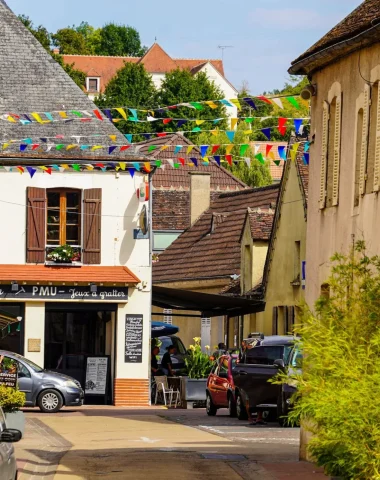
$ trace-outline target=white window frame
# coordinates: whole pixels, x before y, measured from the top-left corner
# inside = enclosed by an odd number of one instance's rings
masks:
[[[86,77],[86,86],[87,92],[92,93],[100,93],[100,77]],[[90,80],[96,80],[97,82],[97,90],[90,90],[89,86],[90,84]]]

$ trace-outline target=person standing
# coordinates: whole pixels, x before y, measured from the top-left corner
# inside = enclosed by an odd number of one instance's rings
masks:
[[[162,358],[161,363],[161,368],[164,374],[168,376],[175,376],[175,371],[174,373],[173,366],[171,356],[175,354],[176,353],[176,349],[174,345],[170,345],[167,347],[167,351]]]

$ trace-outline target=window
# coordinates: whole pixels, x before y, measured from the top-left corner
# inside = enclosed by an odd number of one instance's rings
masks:
[[[336,115],[336,96],[330,104],[330,116],[328,136],[327,164],[326,170],[327,174],[326,185],[326,207],[332,207],[333,183],[334,156],[334,142],[335,128],[335,124],[334,120]]]
[[[362,126],[360,157],[359,187],[359,195],[365,195],[366,185],[367,159],[368,149],[369,120],[370,110],[369,112],[370,98],[370,86],[366,84],[365,86],[364,93],[363,117]]]
[[[252,254],[252,250],[250,245],[245,245],[244,250],[244,268],[243,289],[243,293],[245,293],[249,291],[253,288],[252,281],[252,271],[253,263]]]
[[[161,231],[157,231],[153,232],[153,248],[154,252],[161,252],[167,249],[179,236],[182,232],[182,231],[171,231],[165,232]]]
[[[366,180],[365,193],[372,193],[374,189],[374,173],[375,165],[376,139],[378,125],[377,124],[379,96],[379,82],[372,86],[372,92],[371,97],[369,121],[369,132],[368,151],[366,171]]]
[[[99,83],[100,83],[98,78],[89,78],[87,79],[88,85],[88,91],[91,92],[99,92]]]
[[[182,355],[186,354],[186,350],[182,342],[179,338],[174,336],[169,336],[171,337],[159,337],[159,338],[161,342],[159,356],[163,356],[167,351],[167,347],[171,345],[174,345],[177,351],[177,354],[181,354]]]
[[[67,244],[71,246],[81,246],[81,207],[81,192],[72,190],[47,190],[47,246],[57,246]]]
[[[273,307],[272,320],[272,335],[277,335],[278,333],[278,307]]]
[[[363,109],[358,110],[357,118],[356,141],[356,145],[355,168],[355,173],[354,196],[354,207],[359,206],[359,200],[360,196],[359,192],[360,178],[361,149],[362,145],[363,125]]]
[[[22,364],[18,362],[18,378],[31,378],[31,375],[28,369]]]
[[[163,317],[163,323],[165,323],[171,325],[172,325],[172,309],[164,309],[163,312],[164,316]]]
[[[301,273],[301,251],[300,253],[301,246],[301,242],[299,241],[295,241],[294,248],[294,280],[296,280],[300,281]]]
[[[259,346],[247,351],[246,362],[248,364],[254,364],[273,365],[275,360],[282,359],[286,362],[288,358],[290,352],[292,348],[291,346]]]

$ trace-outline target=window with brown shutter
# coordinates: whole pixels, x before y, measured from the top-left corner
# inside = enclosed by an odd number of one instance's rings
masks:
[[[101,264],[101,204],[102,192],[100,188],[95,188],[93,189],[84,190],[83,201],[83,264]]]
[[[272,335],[277,335],[278,333],[278,307],[273,307],[272,314]]]
[[[46,190],[42,188],[28,187],[27,190],[27,222],[26,247],[27,245],[26,260],[27,263],[45,263],[45,249],[46,227]]]

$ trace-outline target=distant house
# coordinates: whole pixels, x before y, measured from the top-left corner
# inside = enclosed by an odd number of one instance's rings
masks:
[[[277,184],[265,187],[219,194],[214,196],[205,212],[159,256],[159,261],[153,265],[153,284],[159,286],[215,294],[222,293],[230,284],[232,280],[240,276],[245,267],[241,261],[241,239],[248,221],[250,228],[250,233],[255,249],[252,250],[254,281],[261,279],[264,266],[279,188]],[[235,319],[221,316],[210,319],[176,318],[175,322],[181,329],[181,336],[186,345],[191,343],[194,336],[202,336],[202,345],[215,345],[223,340],[231,346],[238,346],[239,334],[243,324],[243,317]],[[190,205],[196,209],[198,204],[204,205],[210,202],[210,176],[204,172],[191,175]],[[160,309],[154,308],[153,313],[164,313]],[[193,214],[192,219],[197,217]]]
[[[278,151],[278,146],[287,147],[289,143],[285,142],[271,142],[259,141],[255,141],[250,143],[253,150],[256,154],[260,153],[266,158],[269,163],[269,168],[273,183],[279,183],[281,180],[285,164],[284,160],[280,157]],[[268,155],[266,153],[267,146],[269,143],[272,147]],[[279,162],[278,165],[273,162]]]
[[[156,138],[139,143],[139,153],[153,159],[160,159],[164,161],[162,167],[156,171],[153,177],[153,248],[155,253],[161,253],[209,207],[210,197],[213,198],[223,192],[233,192],[246,189],[247,185],[232,175],[232,173],[220,166],[211,158],[208,165],[202,165],[203,160],[198,147],[193,145],[191,141],[182,135],[175,133],[162,138]],[[190,173],[194,171],[210,175],[209,193],[204,203],[199,198],[195,208],[191,214],[190,189]],[[184,159],[184,165],[180,164],[180,168],[174,168],[167,162],[168,158],[171,162],[179,162],[178,156]],[[190,157],[196,159],[198,167],[191,166]],[[175,154],[176,145],[182,145],[181,153]],[[150,153],[148,148],[153,145],[158,147]],[[187,148],[193,146],[191,153],[187,154]],[[163,145],[168,148],[161,150]]]
[[[225,78],[223,60],[199,59],[184,59],[172,58],[164,51],[160,45],[154,43],[151,48],[147,51],[143,57],[123,57],[101,56],[67,55],[63,55],[64,61],[69,64],[74,63],[76,68],[86,73],[86,93],[93,99],[101,93],[103,93],[108,83],[124,65],[126,63],[142,63],[147,71],[152,75],[152,79],[157,89],[161,87],[165,74],[177,69],[189,69],[194,75],[199,72],[204,72],[221,90],[226,98],[236,98],[237,94],[236,88]],[[227,114],[232,117],[237,117],[237,107],[227,107]]]

